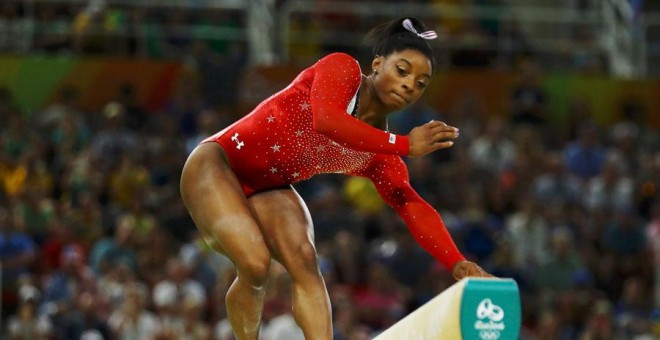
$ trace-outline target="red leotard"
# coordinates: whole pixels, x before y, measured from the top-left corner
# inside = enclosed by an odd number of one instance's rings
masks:
[[[408,140],[406,136],[395,135],[373,127],[350,115],[355,105],[362,75],[358,62],[347,54],[335,53],[323,58],[312,66],[301,72],[289,86],[264,101],[249,114],[223,130],[205,140],[219,143],[225,151],[229,161],[247,196],[269,189],[280,187],[305,180],[319,173],[343,173],[370,178],[385,201],[392,206],[403,219],[419,244],[451,270],[456,261],[464,259],[452,240],[438,213],[415,192],[409,184],[407,168],[399,156],[408,154]]]

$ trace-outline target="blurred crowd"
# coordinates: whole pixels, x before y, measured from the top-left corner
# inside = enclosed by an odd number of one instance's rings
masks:
[[[55,101],[34,112],[21,111],[8,87],[0,89],[0,258],[2,270],[2,335],[12,339],[232,339],[223,298],[235,275],[229,260],[209,250],[197,233],[178,195],[179,174],[188,154],[201,139],[223,128],[241,114],[215,108],[196,86],[180,86],[163,111],[149,112],[140,103],[131,83],[118,88],[116,98],[96,112],[81,109],[77,88],[64,85]],[[539,84],[538,65],[531,59],[520,65],[519,80],[510,89],[509,115],[494,116],[477,93],[464,93],[456,106],[442,113],[422,102],[390,118],[390,129],[401,134],[434,118],[461,128],[461,137],[453,147],[422,158],[407,159],[412,186],[439,211],[463,254],[497,276],[515,278],[520,288],[523,312],[522,339],[649,339],[660,334],[660,134],[647,124],[646,108],[633,98],[621,104],[620,115],[613,124],[599,125],[588,99],[575,97],[561,122],[548,107],[549,96]],[[320,265],[332,299],[335,339],[369,339],[454,283],[448,270],[439,265],[415,243],[399,218],[379,198],[373,187],[363,179],[324,174],[296,186],[310,208],[315,225]],[[274,263],[264,310],[263,339],[302,339],[291,314],[290,279],[282,267]]]
[[[0,3],[0,51],[14,53],[74,55],[133,56],[162,59],[178,59],[187,54],[192,54],[203,48],[217,54],[224,54],[234,47],[234,43],[245,42],[245,11],[235,8],[207,7],[202,3],[195,5],[161,7],[129,2],[116,2],[103,0],[45,1],[28,2],[15,0],[7,0]]]
[[[0,51],[14,53],[31,53],[69,55],[94,55],[175,59],[204,52],[217,56],[236,50],[246,49],[248,10],[239,6],[206,6],[207,2],[202,0],[174,6],[148,6],[143,3],[117,2],[110,0],[40,1],[30,2],[8,0],[0,4]],[[494,67],[510,69],[520,58],[534,52],[537,58],[542,58],[546,68],[565,69],[592,74],[607,74],[608,68],[605,41],[598,34],[604,29],[602,25],[576,20],[587,11],[598,11],[597,0],[563,0],[559,3],[542,0],[433,0],[384,1],[375,0],[373,6],[413,6],[424,13],[424,19],[428,26],[438,32],[440,38],[433,44],[437,52],[438,66],[442,68],[469,67]],[[359,47],[364,33],[376,25],[390,19],[388,11],[369,13],[333,10],[334,1],[314,0],[312,8],[291,12],[286,21],[288,29],[288,46],[280,46],[280,34],[275,32],[263,32],[271,35],[272,46],[278,54],[287,53],[286,62],[296,65],[305,65],[329,52],[343,51],[353,55],[362,53]],[[573,11],[571,18],[559,19],[550,16],[547,21],[532,22],[516,19],[520,14],[515,14],[517,5],[557,8],[561,7]],[[284,23],[280,14],[291,1],[272,1],[274,30],[279,30]],[[490,15],[479,14],[478,7],[487,10]],[[450,10],[430,5],[453,6]],[[649,40],[656,35],[649,34]]]

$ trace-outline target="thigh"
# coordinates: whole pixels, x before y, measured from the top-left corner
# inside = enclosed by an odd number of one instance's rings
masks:
[[[252,210],[235,175],[224,158],[222,148],[214,143],[205,143],[197,147],[189,157],[184,167],[181,178],[180,187],[182,198],[193,220],[210,246],[216,250],[228,256],[237,266],[242,261],[249,259],[257,261],[270,261],[270,255]]]
[[[273,190],[256,194],[249,198],[250,203],[271,253],[276,260],[284,265],[291,272],[291,266],[310,265],[316,265],[316,253],[314,245],[314,229],[308,209],[301,197],[293,188]]]

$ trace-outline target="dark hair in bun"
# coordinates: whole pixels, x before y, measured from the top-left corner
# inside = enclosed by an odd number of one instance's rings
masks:
[[[433,69],[435,69],[435,60],[433,50],[427,39],[422,38],[417,34],[406,29],[403,24],[404,20],[408,19],[412,22],[414,29],[418,32],[423,32],[427,30],[425,26],[419,19],[410,17],[410,18],[405,17],[378,25],[369,32],[366,37],[367,43],[371,45],[372,57],[377,55],[386,56],[392,53],[410,49],[416,50],[428,57],[431,62]]]

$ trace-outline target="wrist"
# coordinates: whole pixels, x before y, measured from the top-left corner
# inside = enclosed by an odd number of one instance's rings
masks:
[[[458,254],[454,254],[448,258],[446,263],[447,269],[448,269],[453,273],[456,268],[456,265],[461,262],[466,261],[467,261],[465,257],[460,253],[456,253]]]

